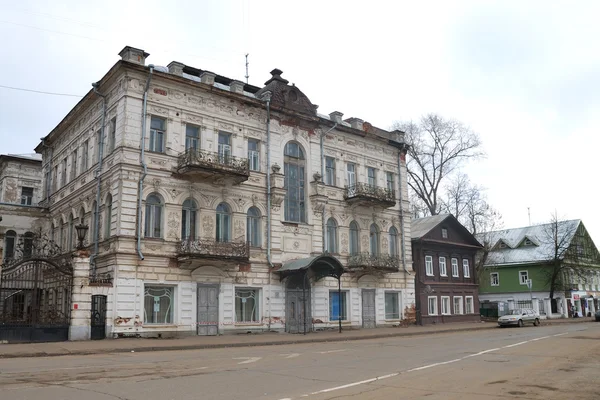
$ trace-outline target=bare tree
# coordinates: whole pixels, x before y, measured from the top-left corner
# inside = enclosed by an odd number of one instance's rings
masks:
[[[598,264],[598,252],[582,224],[578,221],[568,221],[560,220],[555,212],[551,217],[549,223],[545,225],[541,239],[548,248],[548,267],[544,269],[550,299],[553,300],[555,292],[571,289],[570,285],[576,280],[585,284],[590,275],[591,266]]]
[[[426,206],[430,215],[437,215],[440,211],[440,201],[439,196],[443,183],[467,161],[482,156],[481,143],[479,136],[459,121],[444,118],[436,114],[428,114],[417,124],[413,122],[398,122],[394,124],[394,129],[399,129],[405,132],[407,141],[410,145],[407,164],[408,176],[408,185],[417,196]]]

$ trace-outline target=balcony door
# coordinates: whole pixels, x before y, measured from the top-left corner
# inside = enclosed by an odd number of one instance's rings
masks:
[[[352,196],[355,194],[356,190],[356,170],[355,172],[356,166],[352,163],[348,163],[347,166],[347,180],[348,192],[348,196]]]
[[[218,148],[219,162],[222,164],[230,164],[231,156],[231,135],[226,133],[219,133],[218,138]]]

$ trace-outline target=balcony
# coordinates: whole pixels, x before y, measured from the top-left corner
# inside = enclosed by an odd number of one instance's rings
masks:
[[[178,157],[177,173],[195,179],[213,179],[214,181],[225,180],[229,180],[234,184],[238,184],[248,180],[250,173],[248,158],[240,158],[225,154],[192,148],[187,150]]]
[[[200,262],[210,260],[210,265],[219,266],[226,266],[238,263],[249,263],[249,243],[242,241],[221,242],[214,239],[188,239],[180,242],[178,249],[178,260],[181,268],[188,269],[194,269],[198,267]]]
[[[386,254],[373,255],[369,253],[361,253],[349,256],[347,266],[350,271],[357,271],[372,272],[387,273],[396,272],[399,270],[400,260],[399,256],[393,256]]]
[[[353,185],[345,187],[344,198],[347,202],[349,204],[372,206],[378,206],[386,208],[393,207],[396,203],[394,190],[389,189],[363,183],[358,183]]]

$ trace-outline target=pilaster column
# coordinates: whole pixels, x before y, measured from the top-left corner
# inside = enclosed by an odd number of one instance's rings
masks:
[[[546,314],[547,318],[551,318],[552,316],[552,306],[550,298],[545,298],[544,301],[544,307],[546,311]]]
[[[79,251],[73,259],[73,280],[71,296],[71,309],[69,333],[69,341],[86,340],[90,340],[91,328],[91,295],[89,292],[89,253],[86,251]]]
[[[562,313],[561,317],[566,318],[568,318],[568,304],[567,299],[566,297],[562,299]]]
[[[535,312],[539,315],[540,314],[539,301],[536,297],[533,297],[532,300],[532,307]],[[548,310],[546,310],[546,313],[548,313]]]

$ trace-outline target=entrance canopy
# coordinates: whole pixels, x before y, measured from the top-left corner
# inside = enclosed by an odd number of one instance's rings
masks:
[[[325,277],[332,277],[339,280],[344,272],[344,268],[340,262],[335,257],[328,255],[320,255],[317,256],[299,259],[287,262],[276,272],[280,272],[280,280],[282,280],[289,276],[304,274],[315,281],[317,281]]]

